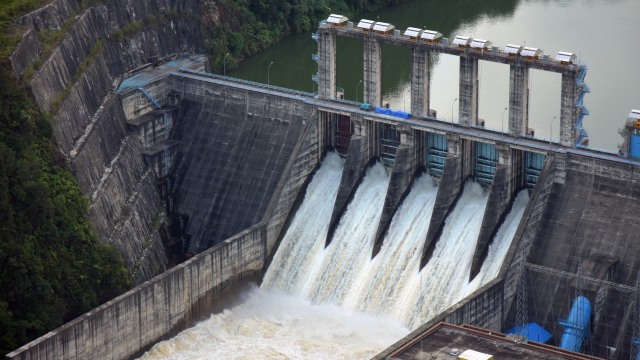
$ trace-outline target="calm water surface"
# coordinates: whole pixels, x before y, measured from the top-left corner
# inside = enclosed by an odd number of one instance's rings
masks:
[[[579,55],[579,61],[589,67],[586,81],[591,90],[583,101],[591,114],[584,119],[584,127],[589,133],[591,147],[615,150],[621,139],[617,132],[632,108],[640,108],[640,45],[640,27],[637,22],[640,11],[640,0],[455,0],[451,1],[429,0],[414,0],[389,8],[355,17],[349,20],[356,22],[364,18],[392,23],[402,31],[410,26],[439,31],[449,38],[460,35],[490,40],[494,45],[502,48],[509,43],[537,47],[553,57],[559,51],[568,51]],[[311,77],[317,70],[317,65],[310,56],[317,51],[317,43],[311,39],[311,32],[287,38],[277,45],[241,63],[238,68],[228,74],[235,77],[266,83],[268,77],[270,84],[308,91],[316,90]],[[531,69],[530,82],[530,127],[535,128],[536,137],[558,140],[559,136],[560,98],[560,75]],[[508,103],[509,66],[481,61],[479,70],[480,88],[479,117],[485,119],[487,127],[500,130],[502,126],[502,114]],[[383,97],[396,109],[409,109],[410,54],[408,49],[383,46]],[[440,118],[457,119],[457,104],[452,108],[453,100],[458,97],[459,59],[450,55],[438,55],[433,58],[431,98],[431,107],[436,110]],[[337,51],[337,85],[345,89],[345,97],[352,100],[362,100],[362,86],[356,86],[362,78],[362,44],[357,40],[338,38]]]

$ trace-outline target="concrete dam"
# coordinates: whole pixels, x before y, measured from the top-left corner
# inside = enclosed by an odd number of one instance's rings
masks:
[[[415,293],[420,302],[443,301],[440,309],[419,309],[407,315],[415,332],[378,356],[382,358],[424,329],[440,321],[478,326],[501,332],[524,322],[537,322],[559,339],[563,330],[558,320],[568,316],[572,301],[578,294],[587,297],[594,306],[591,334],[583,349],[591,354],[608,358],[628,358],[633,346],[640,243],[634,241],[638,228],[633,219],[638,209],[638,162],[585,148],[586,133],[581,128],[586,69],[568,59],[512,54],[483,45],[472,47],[470,38],[461,45],[446,41],[420,40],[389,30],[378,32],[348,23],[322,23],[314,37],[318,42],[318,94],[311,94],[209,74],[203,56],[177,56],[181,40],[196,32],[186,20],[139,36],[158,36],[158,49],[142,49],[122,58],[126,45],[110,42],[74,85],[56,115],[55,137],[91,202],[91,217],[102,238],[117,245],[139,277],[140,286],[8,355],[9,359],[62,358],[130,358],[188,327],[224,305],[225,298],[246,281],[279,282],[269,264],[311,256],[310,248],[342,247],[341,253],[358,253],[359,261],[342,266],[355,274],[372,258],[380,262],[398,250],[416,272],[441,268],[451,271],[451,262],[437,266],[443,252],[459,251],[456,259],[466,257],[459,281],[464,286],[484,278],[485,283],[468,293],[450,284],[432,301],[429,289]],[[381,43],[410,47],[413,55],[410,119],[373,112],[367,105],[340,100],[335,85],[335,36],[363,39],[365,104],[374,107],[383,105],[380,93]],[[90,8],[79,18],[76,30],[31,81],[40,107],[50,109],[55,95],[64,91],[75,69],[60,70],[58,63],[74,68],[90,50],[89,44],[77,58],[69,54],[96,29],[94,22],[102,21],[104,31],[115,28],[116,19],[132,19],[134,11],[112,15],[130,5],[109,9],[107,4]],[[527,72],[530,67],[562,74],[561,142],[551,143],[532,137],[527,126]],[[504,134],[483,128],[477,117],[477,60],[505,63],[512,69],[508,129]],[[429,54],[432,50],[460,56],[460,122],[453,123],[437,118],[429,105]],[[381,298],[380,302],[353,301],[363,310],[375,312],[385,307],[395,280],[362,275],[366,284],[380,284],[380,292],[347,282],[332,288],[304,289],[325,299]],[[308,211],[323,222],[308,244],[287,236],[288,230],[314,225],[296,222],[296,214]],[[335,195],[322,197],[323,205],[306,202],[329,161],[342,162],[327,184]],[[372,214],[365,237],[346,242],[349,224],[358,225],[350,206],[372,206],[355,214]],[[167,271],[165,245],[196,255]],[[304,261],[284,271],[292,288],[312,272]],[[413,217],[423,224],[408,235],[394,235],[409,228],[393,220]],[[456,236],[448,223],[460,221],[472,228],[466,236]],[[503,241],[504,261],[494,260],[490,245]],[[162,4],[152,1],[134,6],[140,11]],[[494,277],[485,277],[486,267],[497,262]],[[329,270],[316,271],[315,278],[335,276]],[[501,228],[510,228],[511,235],[500,241]],[[26,34],[22,42],[34,45],[35,36]],[[413,215],[403,213],[418,206],[424,206]],[[35,25],[45,15],[31,14]],[[400,247],[399,237],[413,241]],[[448,238],[465,239],[459,246]],[[397,281],[406,281],[410,274],[398,276]],[[34,47],[25,45],[18,49],[25,52]],[[300,251],[296,257],[282,251]]]

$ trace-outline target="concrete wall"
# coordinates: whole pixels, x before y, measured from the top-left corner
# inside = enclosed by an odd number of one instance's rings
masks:
[[[7,359],[79,359],[126,359],[138,355],[160,340],[166,339],[191,326],[211,313],[211,309],[240,284],[258,278],[266,255],[267,223],[260,223],[183,263],[34,341],[7,355]]]
[[[505,328],[508,329],[515,323],[515,311],[517,286],[521,276],[520,267],[522,262],[526,260],[532,245],[533,239],[539,231],[542,224],[543,216],[549,204],[549,198],[554,186],[556,159],[552,156],[548,156],[543,171],[542,171],[537,184],[530,197],[529,202],[522,218],[524,222],[520,224],[508,253],[505,259],[505,264],[508,264],[505,276],[504,295],[504,303],[505,311],[509,311],[511,317],[505,320]]]
[[[172,88],[182,95],[183,114],[176,127],[174,139],[181,142],[174,177],[175,212],[190,216],[186,232],[192,236],[189,248],[191,252],[199,252],[260,221],[269,207],[271,198],[299,142],[306,123],[314,120],[312,107],[297,99],[267,95],[242,89],[225,86],[212,82],[174,78]]]
[[[595,355],[616,358],[620,357],[627,358],[630,346],[619,344],[630,344],[634,318],[627,315],[634,295],[619,293],[625,287],[633,293],[640,268],[640,244],[637,240],[640,227],[637,217],[640,210],[640,166],[604,160],[570,153],[566,155],[564,165],[564,184],[556,184],[549,195],[547,211],[541,220],[540,230],[532,240],[532,248],[527,261],[544,271],[528,271],[528,302],[537,306],[530,307],[527,316],[530,321],[535,321],[551,331],[558,340],[564,328],[558,325],[558,316],[568,316],[572,301],[579,294],[586,296],[592,303],[594,312],[591,350]],[[617,284],[611,290],[605,281]],[[609,348],[616,348],[615,354],[610,354]]]
[[[301,139],[297,141],[296,146],[280,180],[270,204],[262,221],[268,221],[267,238],[268,254],[273,254],[277,249],[277,242],[281,237],[289,218],[293,215],[292,210],[304,199],[302,191],[308,183],[311,175],[318,167],[329,145],[329,139],[323,131],[327,126],[326,122],[314,110],[301,133]]]

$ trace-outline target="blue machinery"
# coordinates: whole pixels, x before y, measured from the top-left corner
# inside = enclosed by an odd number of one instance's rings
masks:
[[[431,133],[427,133],[426,142],[427,172],[438,179],[442,175],[446,158],[448,153],[448,141],[445,135],[441,134]]]
[[[396,155],[397,149],[400,143],[400,133],[395,126],[388,124],[383,123],[380,127],[380,156],[383,160],[383,161],[391,163],[395,162]]]
[[[576,108],[580,110],[575,126],[579,133],[576,141],[576,145],[581,145],[583,140],[588,138],[587,132],[583,129],[582,124],[585,115],[590,115],[583,103],[584,95],[590,92],[589,88],[584,81],[586,74],[587,68],[586,66],[582,66],[576,80],[576,84],[580,93],[577,99],[575,104]]]
[[[476,142],[475,145],[476,155],[475,160],[474,173],[475,181],[483,185],[492,185],[497,163],[498,165],[499,156],[494,144],[489,144],[480,142]]]
[[[546,155],[535,153],[529,152],[525,152],[525,186],[529,189],[533,189],[538,180],[546,159]]]
[[[583,296],[579,296],[574,300],[568,319],[565,321],[560,321],[560,325],[565,327],[562,337],[560,347],[575,352],[579,352],[585,339],[590,336],[590,322],[592,311],[591,305],[588,299]]]

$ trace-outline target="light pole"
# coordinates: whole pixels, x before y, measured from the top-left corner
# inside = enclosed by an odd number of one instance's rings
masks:
[[[231,53],[226,53],[223,59],[223,76],[226,76],[226,59],[230,54]]]
[[[270,87],[270,68],[273,63],[273,61],[271,61],[268,67],[268,87]]]
[[[505,108],[502,114],[502,127],[501,134],[504,139],[504,115],[506,112],[508,108],[509,107],[505,107]]]
[[[359,87],[363,80],[361,79],[358,83],[356,87],[356,102],[358,102],[358,91]]]
[[[455,102],[459,99],[457,98],[455,98],[452,104],[452,128],[454,125],[454,106]]]
[[[404,89],[402,94],[403,96],[403,112],[407,113],[406,112],[406,105],[407,93],[410,91],[410,89],[408,89],[409,91],[406,91],[407,89]]]

